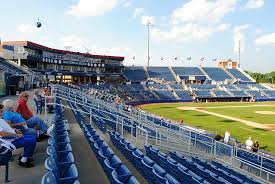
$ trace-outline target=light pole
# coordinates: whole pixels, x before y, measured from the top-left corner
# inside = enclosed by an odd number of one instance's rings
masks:
[[[239,40],[239,68],[241,68],[241,40]]]
[[[153,25],[150,21],[149,19],[147,23],[148,24],[146,24],[148,33],[147,38],[148,39],[147,42],[148,40],[147,47],[147,55],[148,53],[147,58],[147,67],[149,67],[150,57],[150,47],[149,49],[150,45],[150,26],[154,26]]]

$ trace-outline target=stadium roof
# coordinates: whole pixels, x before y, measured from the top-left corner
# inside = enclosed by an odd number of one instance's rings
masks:
[[[7,42],[2,42],[2,45],[20,45],[28,47],[28,48],[39,49],[52,52],[66,54],[72,54],[81,55],[87,57],[94,57],[102,59],[107,59],[120,60],[124,60],[124,57],[122,56],[116,56],[98,55],[86,53],[77,52],[64,50],[51,48],[46,46],[41,45],[30,41],[5,41]]]

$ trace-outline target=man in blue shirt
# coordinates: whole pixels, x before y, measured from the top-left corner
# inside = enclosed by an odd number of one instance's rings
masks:
[[[27,120],[24,119],[21,114],[18,113],[13,111],[13,106],[14,102],[12,100],[8,99],[6,100],[4,100],[3,103],[5,109],[3,113],[3,119],[7,121],[10,125],[12,127],[18,129],[24,134],[28,134],[35,135],[37,138],[38,136],[38,141],[42,141],[40,140],[50,137],[47,135],[51,132],[49,131],[53,128],[49,129],[49,128],[39,117],[35,116]]]
[[[32,128],[28,128],[27,124],[24,118],[18,113],[9,111],[6,108],[3,112],[3,119],[9,123],[11,127],[12,127],[19,130],[25,135],[35,135],[33,136],[37,137],[37,131]]]

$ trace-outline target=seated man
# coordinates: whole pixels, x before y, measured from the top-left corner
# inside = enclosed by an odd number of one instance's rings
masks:
[[[12,100],[8,99],[7,99],[3,101],[4,109],[3,115],[3,119],[7,121],[11,126],[12,127],[18,129],[25,134],[25,133],[29,134],[29,133],[33,134],[33,131],[28,129],[33,128],[35,131],[34,136],[35,134],[38,138],[38,142],[39,141],[45,138],[48,138],[53,126],[49,128],[47,124],[43,123],[45,122],[37,116],[34,116],[26,120],[21,116],[21,114],[14,112],[13,109],[14,102]]]
[[[24,91],[20,93],[19,98],[16,105],[17,105],[16,112],[17,112],[22,115],[23,118],[27,120],[31,118],[32,116],[33,118],[33,114],[30,110],[27,104],[29,96],[27,92]]]
[[[257,140],[256,140],[253,145],[252,150],[254,152],[258,152],[259,148],[259,144]]]
[[[12,128],[10,127],[8,123],[7,123],[2,119],[0,119],[0,137],[5,140],[12,143],[16,148],[20,148],[24,147],[24,150],[22,155],[20,156],[19,165],[23,167],[29,168],[34,166],[35,165],[31,164],[32,158],[36,145],[36,140],[35,136],[31,135],[23,135],[20,131],[16,131]],[[0,118],[2,117],[3,111],[3,107],[4,107],[1,103],[0,106]]]

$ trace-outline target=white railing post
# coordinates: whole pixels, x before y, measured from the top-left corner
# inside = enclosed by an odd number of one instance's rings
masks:
[[[90,106],[89,110],[90,120],[90,125],[92,125],[92,108]]]
[[[45,118],[47,118],[47,96],[45,96],[44,108],[45,112]]]

